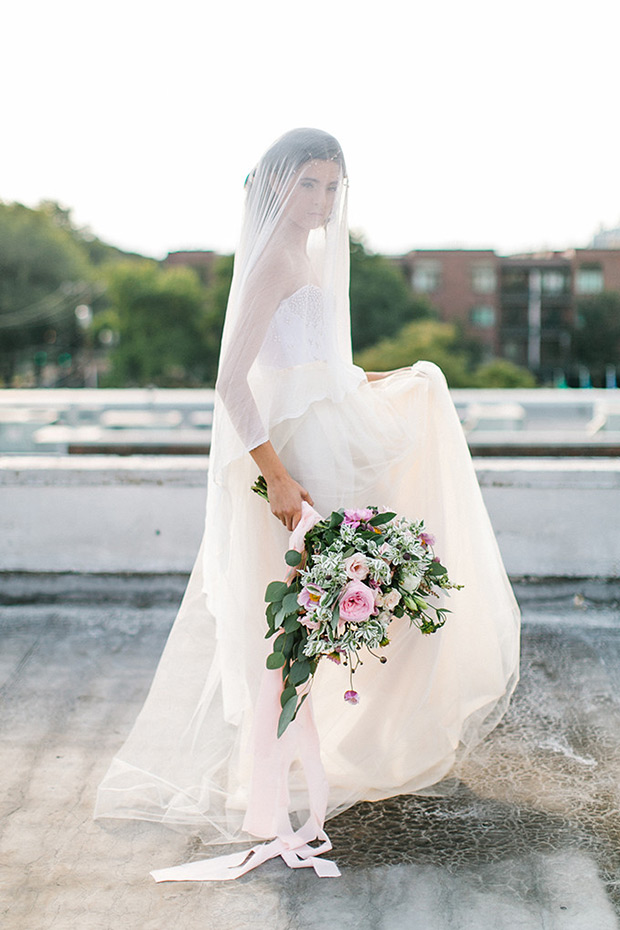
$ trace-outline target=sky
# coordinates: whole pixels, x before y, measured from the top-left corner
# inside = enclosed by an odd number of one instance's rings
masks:
[[[75,222],[116,246],[160,258],[179,248],[233,252],[240,227],[243,181],[264,150],[282,133],[297,126],[316,126],[335,134],[344,150],[350,180],[349,225],[374,250],[390,254],[431,247],[493,248],[500,253],[587,245],[598,227],[620,226],[619,1],[493,0],[385,0],[371,4],[361,0],[174,0],[109,0],[98,4],[77,0],[22,0],[2,6],[0,200],[34,206],[43,198],[70,208]]]

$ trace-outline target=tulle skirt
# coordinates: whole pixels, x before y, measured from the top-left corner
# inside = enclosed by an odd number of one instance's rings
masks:
[[[519,613],[485,508],[463,432],[441,370],[431,363],[419,361],[410,369],[361,386],[338,403],[325,399],[313,402],[299,418],[279,423],[270,439],[290,473],[308,489],[319,512],[326,515],[336,508],[375,505],[424,522],[436,539],[435,551],[461,589],[441,595],[451,612],[440,632],[424,636],[404,619],[392,621],[385,666],[369,655],[355,673],[354,686],[362,698],[356,707],[342,700],[349,685],[348,671],[325,659],[320,662],[311,692],[324,769],[330,786],[328,818],[358,801],[432,790],[501,719],[518,678]],[[249,455],[232,462],[219,484],[210,479],[205,532],[182,603],[143,708],[99,788],[95,816],[146,819],[193,830],[206,844],[248,840],[241,827],[247,805],[253,757],[251,736],[254,708],[270,642],[265,640],[264,593],[268,581],[284,577],[288,534],[263,500],[249,491],[258,471]],[[292,766],[289,811],[302,818],[307,810],[307,793],[301,766]]]

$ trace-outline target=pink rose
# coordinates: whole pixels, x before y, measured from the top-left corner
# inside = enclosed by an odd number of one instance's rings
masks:
[[[361,553],[356,553],[344,561],[344,567],[348,577],[355,580],[362,580],[367,577],[369,571],[369,567],[365,557]]]
[[[342,622],[347,621],[357,623],[367,620],[369,616],[375,612],[375,591],[360,581],[350,581],[341,592],[340,599],[339,615]]]

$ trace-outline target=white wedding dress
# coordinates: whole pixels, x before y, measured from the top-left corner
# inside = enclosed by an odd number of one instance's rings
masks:
[[[362,697],[359,706],[347,705],[342,696],[349,686],[347,670],[322,660],[312,688],[313,706],[329,788],[328,817],[361,800],[372,800],[428,789],[447,776],[457,760],[491,730],[502,716],[518,678],[519,613],[484,505],[462,429],[440,368],[420,360],[409,369],[369,383],[360,369],[350,364],[330,397],[324,386],[333,376],[329,362],[332,331],[320,289],[310,283],[279,304],[258,357],[276,379],[284,395],[270,397],[270,439],[287,469],[312,494],[315,509],[326,515],[334,509],[378,505],[413,519],[423,518],[452,580],[465,586],[444,599],[451,612],[443,629],[427,637],[401,619],[392,622],[385,666],[369,656],[355,674],[354,685]],[[251,729],[257,694],[270,642],[265,640],[264,593],[268,581],[284,577],[288,535],[264,501],[249,490],[259,471],[247,453],[228,463],[222,487],[210,481],[206,531],[182,603],[143,710],[100,786],[95,816],[148,819],[190,829],[207,842],[248,841],[241,828],[252,770]],[[289,810],[303,818],[307,810],[307,793],[301,767],[291,771]],[[292,370],[305,388],[297,415],[278,417]]]

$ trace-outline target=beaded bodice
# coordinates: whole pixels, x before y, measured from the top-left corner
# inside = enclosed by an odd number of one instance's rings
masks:
[[[328,354],[327,342],[328,338],[322,289],[315,285],[309,284],[300,288],[280,303],[269,325],[259,356],[261,363],[275,368],[287,368],[308,363],[327,360]]]

